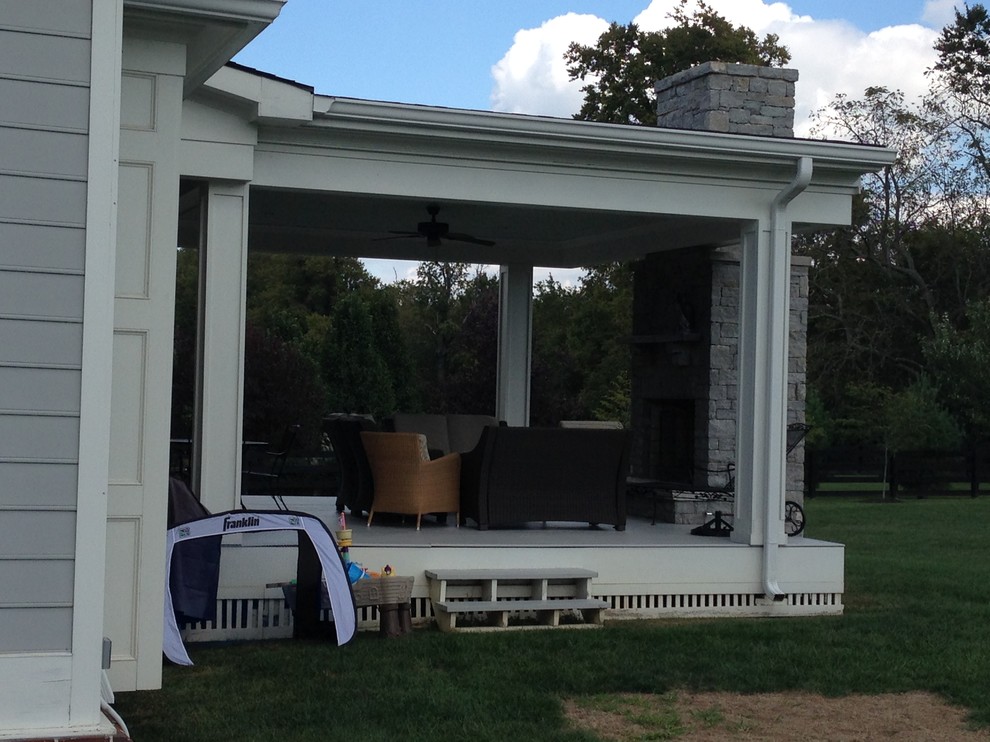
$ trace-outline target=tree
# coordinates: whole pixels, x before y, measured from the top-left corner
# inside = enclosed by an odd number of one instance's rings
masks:
[[[314,445],[318,438],[325,407],[325,392],[315,363],[298,349],[297,345],[283,340],[274,334],[248,324],[245,334],[245,365],[243,433],[245,439],[272,441],[279,440],[286,426],[292,424],[300,424],[300,443],[304,446]]]
[[[955,10],[954,22],[943,28],[934,46],[939,59],[929,73],[933,81],[933,89],[939,90],[942,108],[954,119],[954,124],[967,141],[969,154],[985,173],[990,172],[990,159],[988,155],[986,138],[990,117],[990,14],[981,3]]]
[[[990,15],[982,4],[966,5],[962,11],[955,9],[954,21],[943,28],[934,46],[939,55],[934,70],[943,73],[949,86],[963,95],[974,96],[984,100],[990,97]]]
[[[631,333],[632,299],[632,269],[625,264],[607,264],[589,269],[577,288],[566,288],[551,278],[537,285],[533,311],[533,356],[531,406],[531,421],[537,425],[557,425],[561,419],[591,419],[606,416],[610,419],[628,420],[629,414],[629,375],[630,355],[627,339]]]
[[[424,262],[418,266],[415,280],[400,283],[397,290],[403,332],[409,343],[419,385],[418,398],[424,410],[437,412],[493,413],[495,408],[495,379],[497,363],[498,280],[477,268],[465,263]]]
[[[769,34],[761,40],[747,27],[735,26],[702,1],[696,10],[688,14],[688,0],[681,0],[671,15],[676,25],[661,31],[643,32],[635,24],[621,25],[613,22],[593,47],[572,43],[564,54],[570,78],[589,82],[582,89],[586,97],[576,119],[612,123],[656,125],[654,85],[656,81],[692,66],[709,61],[735,62],[771,66],[782,66],[790,60],[790,54],[775,35]]]
[[[858,101],[839,94],[825,110],[815,112],[816,132],[862,143],[879,144],[898,149],[897,161],[877,174],[865,176],[863,197],[855,203],[852,227],[800,238],[797,250],[813,258],[809,315],[809,382],[817,387],[826,403],[835,405],[852,382],[870,381],[895,389],[911,384],[926,365],[919,340],[933,334],[932,317],[944,314],[959,321],[968,302],[990,289],[990,253],[984,249],[986,232],[985,179],[964,154],[964,143],[936,95],[919,105],[907,104],[902,93],[872,86]]]
[[[449,409],[473,413],[494,414],[496,407],[496,391],[497,379],[499,304],[500,294],[498,277],[478,270],[465,286],[459,302],[461,315],[460,330],[450,356],[450,368],[447,387]]]
[[[965,322],[961,327],[944,315],[936,319],[934,335],[923,343],[924,352],[932,375],[937,380],[941,400],[961,423],[970,442],[990,438],[990,386],[987,382],[990,377],[990,300],[984,298],[969,305]]]
[[[366,301],[358,293],[348,293],[337,302],[330,320],[329,331],[321,364],[326,382],[329,409],[335,412],[369,413],[379,418],[391,415],[396,410],[396,396],[392,378],[377,335],[371,309]]]

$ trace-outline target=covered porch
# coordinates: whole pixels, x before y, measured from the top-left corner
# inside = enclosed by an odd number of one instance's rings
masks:
[[[180,213],[180,242],[201,249],[201,348],[193,469],[204,505],[215,513],[240,507],[241,441],[245,264],[249,249],[501,265],[497,417],[514,426],[529,423],[532,285],[534,266],[577,267],[682,249],[707,251],[726,246],[738,251],[740,266],[734,526],[730,539],[690,536],[690,527],[635,521],[624,532],[571,525],[484,532],[448,527],[356,526],[352,558],[374,568],[393,563],[400,573],[413,576],[417,616],[429,616],[425,570],[450,567],[531,566],[581,567],[598,571],[593,593],[608,601],[612,616],[817,614],[841,612],[843,546],[785,535],[783,518],[788,375],[790,244],[792,230],[848,223],[860,175],[890,162],[891,151],[847,144],[721,133],[629,127],[324,97],[296,84],[228,65],[184,103],[180,171],[188,186]],[[292,578],[295,549],[274,537],[247,537],[226,547],[220,598],[237,603],[240,617],[253,613],[261,633],[286,629],[277,584]],[[386,239],[427,219],[426,205],[438,204],[451,232],[469,233],[479,240]],[[305,498],[288,505],[336,522],[332,500]]]

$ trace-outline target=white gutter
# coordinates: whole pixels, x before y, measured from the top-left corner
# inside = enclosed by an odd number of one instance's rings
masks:
[[[788,204],[808,187],[813,173],[813,159],[803,155],[798,161],[794,178],[772,200],[770,218],[770,258],[774,266],[784,272],[784,286],[789,288],[790,258],[790,234],[786,217]],[[764,509],[762,570],[764,594],[776,600],[782,599],[785,594],[777,582],[777,550],[779,546],[779,516],[782,503],[776,497],[771,508],[770,495],[768,490]],[[789,318],[786,309],[780,313],[782,326],[777,331],[778,344],[786,358],[789,332]],[[772,423],[782,430],[786,420],[786,410],[771,410],[777,419]],[[778,494],[782,496],[787,474],[783,470],[768,480],[780,483]],[[775,440],[767,441],[773,451],[785,451],[786,439],[776,440],[776,436],[770,436]],[[779,460],[775,454],[772,465],[777,466]],[[778,367],[772,374],[782,373]]]
[[[653,154],[709,159],[721,162],[732,159],[776,167],[810,156],[817,162],[819,177],[828,172],[857,189],[861,174],[876,171],[893,162],[897,152],[882,147],[832,141],[783,138],[602,123],[532,115],[470,110],[316,95],[313,102],[313,129],[356,130],[365,135],[427,137],[432,140],[479,141],[486,143],[529,145],[613,154],[629,153],[639,158]]]

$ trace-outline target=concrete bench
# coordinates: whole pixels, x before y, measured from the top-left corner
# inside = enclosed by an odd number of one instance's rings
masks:
[[[426,571],[434,613],[441,631],[520,628],[601,626],[607,602],[590,596],[590,583],[598,572],[580,568],[511,569],[447,569]],[[538,626],[509,626],[510,613],[534,612],[539,620]],[[465,627],[457,625],[457,618],[466,614],[483,614],[487,619],[485,625]],[[562,611],[580,612],[584,624],[560,624]]]

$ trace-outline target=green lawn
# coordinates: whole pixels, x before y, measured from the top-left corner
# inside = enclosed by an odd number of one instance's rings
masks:
[[[745,620],[741,619],[611,622],[601,631],[545,631],[458,635],[423,629],[401,639],[385,640],[366,632],[342,649],[326,643],[287,641],[218,646],[190,645],[195,668],[166,666],[162,691],[118,694],[116,706],[138,742],[198,740],[490,740],[591,740],[595,737],[565,726],[561,698],[620,692],[662,692],[678,688],[751,692],[806,690],[832,695],[928,690],[971,710],[974,722],[990,727],[990,497],[911,500],[895,503],[817,498],[806,503],[810,536],[846,543],[846,612],[842,617]]]

